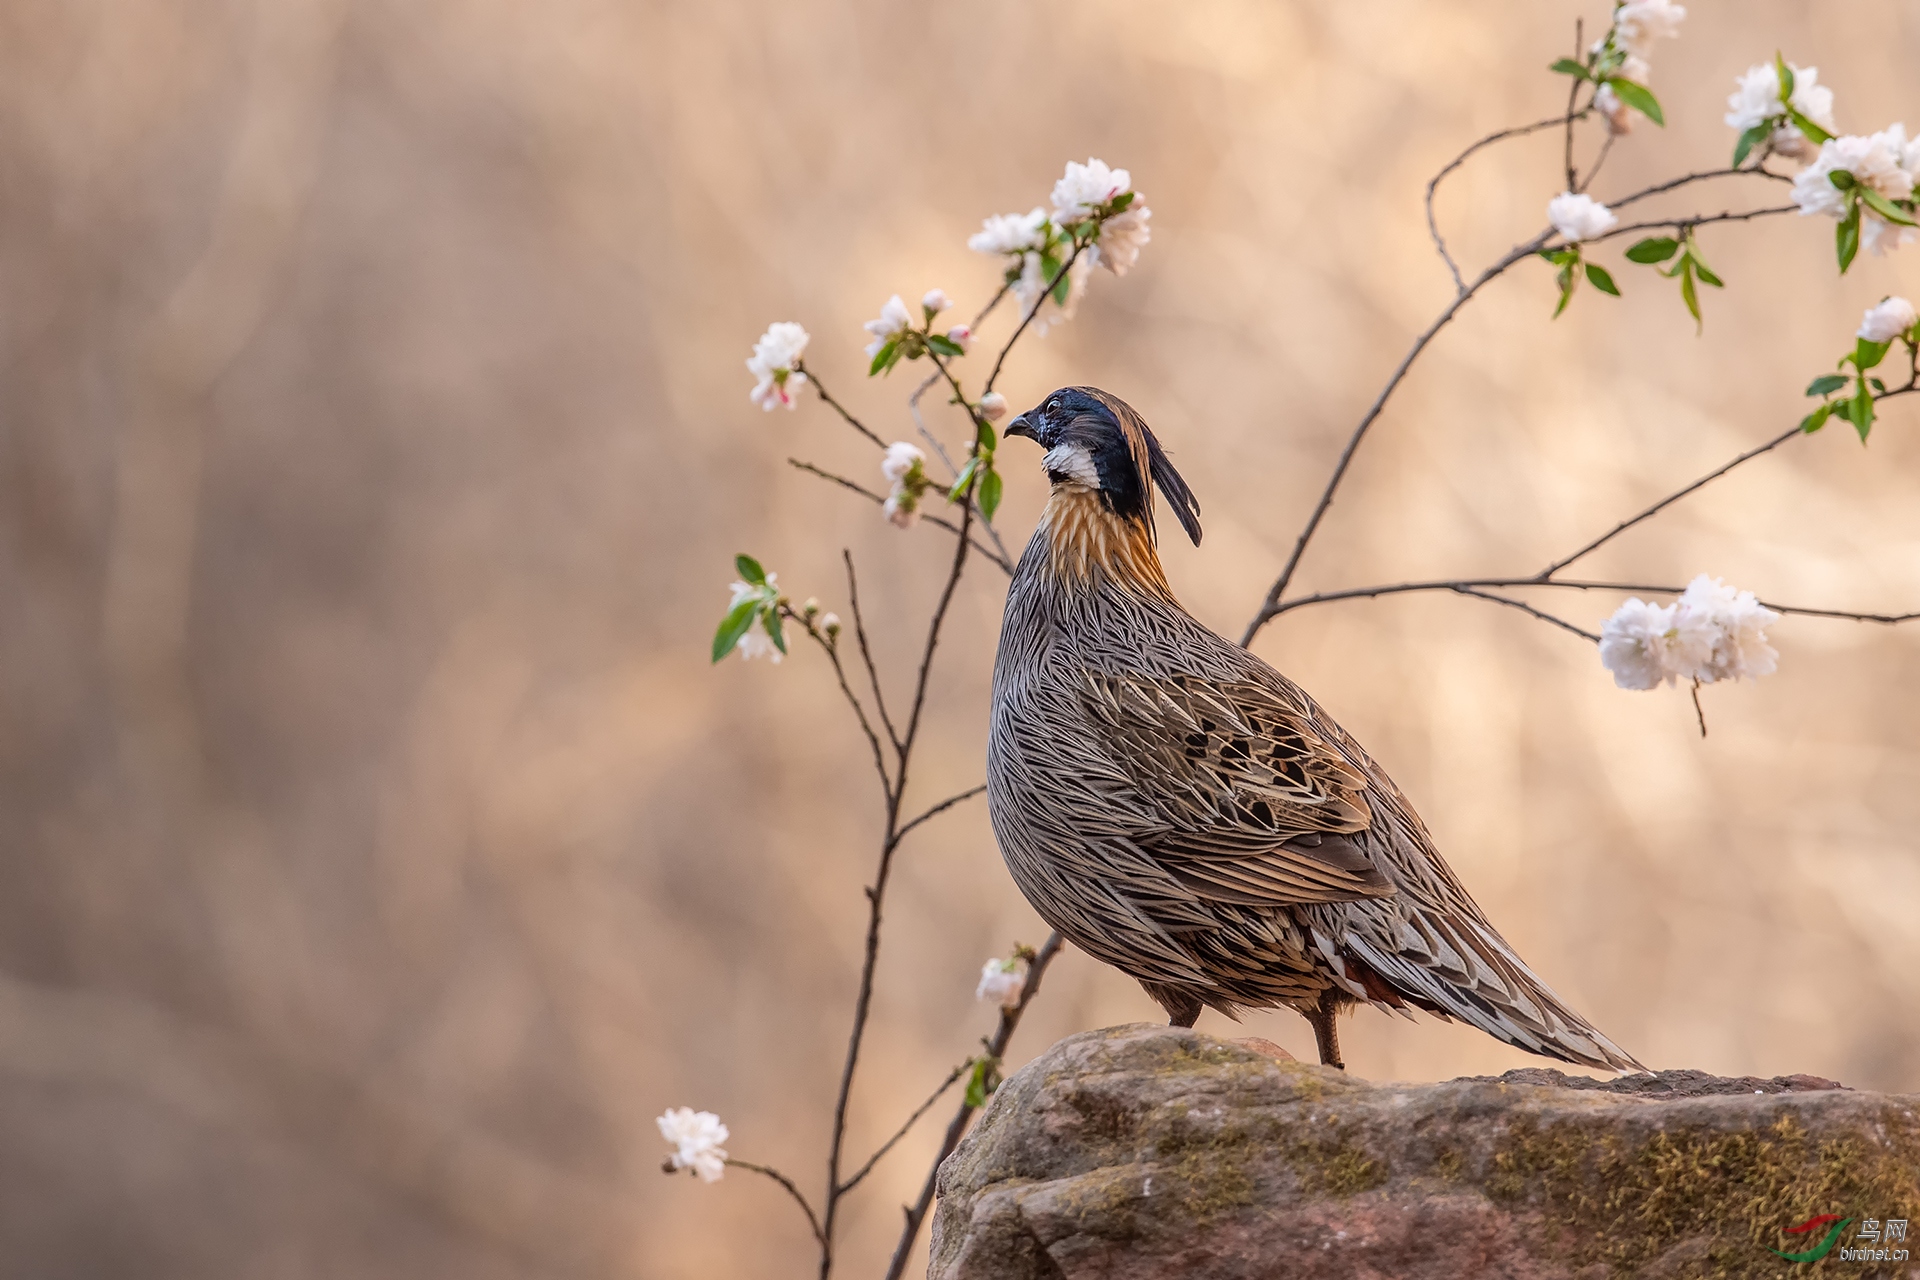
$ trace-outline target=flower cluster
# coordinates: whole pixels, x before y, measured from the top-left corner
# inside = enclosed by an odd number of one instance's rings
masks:
[[[1802,68],[1777,58],[1775,63],[1755,65],[1736,80],[1736,91],[1727,99],[1726,125],[1740,131],[1733,162],[1737,168],[1755,147],[1804,162],[1813,158],[1821,135],[1830,136],[1835,129],[1832,88],[1817,84],[1818,70],[1813,67]],[[1812,139],[1798,122],[1810,122],[1814,126]]]
[[[887,447],[881,463],[881,472],[892,487],[884,505],[884,514],[891,523],[902,529],[910,528],[917,519],[920,499],[930,482],[924,472],[924,454],[915,445],[902,441],[897,441]]]
[[[1564,192],[1549,201],[1548,216],[1556,231],[1570,243],[1593,239],[1612,229],[1618,222],[1617,216],[1604,205],[1583,194]]]
[[[1662,607],[1631,597],[1603,624],[1600,657],[1620,688],[1643,691],[1678,681],[1706,683],[1767,675],[1776,669],[1778,652],[1766,641],[1765,628],[1778,621],[1780,615],[1760,604],[1751,592],[1740,591],[1704,573],[1693,580],[1676,602]]]
[[[1877,417],[1876,395],[1888,393],[1884,381],[1870,372],[1882,364],[1896,340],[1907,345],[1909,368],[1920,353],[1920,318],[1913,303],[1903,297],[1889,296],[1864,312],[1853,349],[1840,357],[1836,364],[1838,372],[1817,376],[1808,386],[1806,395],[1822,397],[1822,402],[1800,422],[1801,430],[1811,433],[1820,429],[1830,418],[1841,418],[1852,423],[1864,444]],[[1837,400],[1830,398],[1844,390],[1848,394]]]
[[[752,355],[745,364],[758,381],[749,394],[750,401],[768,411],[782,406],[790,410],[797,408],[799,391],[808,381],[800,363],[801,356],[810,339],[806,330],[795,322],[777,322],[772,324],[756,343]]]
[[[786,600],[777,587],[777,575],[766,571],[751,555],[736,555],[735,565],[742,578],[731,584],[732,596],[728,610],[715,634],[712,650],[712,661],[717,662],[737,649],[745,660],[768,656],[776,665],[787,651],[781,616]]]
[[[1069,162],[1051,194],[1052,211],[1040,206],[1025,214],[991,215],[968,241],[968,248],[1006,260],[1005,280],[1021,304],[1023,316],[1030,315],[1051,295],[1055,310],[1034,317],[1033,323],[1042,333],[1052,321],[1071,318],[1094,264],[1102,265],[1119,277],[1135,265],[1142,247],[1150,241],[1150,211],[1131,188],[1130,173],[1091,157],[1087,163]]]
[[[1915,186],[1920,177],[1920,139],[1908,140],[1903,123],[1896,123],[1877,133],[1830,138],[1822,144],[1816,158],[1795,178],[1791,196],[1803,216],[1823,214],[1840,222],[1838,250],[1843,272],[1859,246],[1880,255],[1915,238]]]
[[[708,1183],[721,1180],[728,1154],[721,1146],[729,1137],[729,1129],[715,1113],[681,1107],[669,1109],[655,1121],[663,1138],[675,1148],[666,1163],[667,1172],[688,1168]]]
[[[1656,39],[1677,37],[1687,9],[1668,0],[1629,0],[1616,6],[1612,29],[1591,48],[1588,61],[1584,66],[1567,59],[1566,67],[1596,83],[1592,106],[1605,120],[1612,135],[1628,134],[1632,126],[1630,111],[1664,124],[1658,103],[1647,86],[1650,82],[1653,47]]]
[[[935,288],[925,292],[921,301],[921,319],[917,325],[907,306],[896,293],[883,306],[879,317],[865,323],[864,328],[874,338],[864,350],[870,359],[869,375],[886,372],[901,359],[915,360],[931,351],[941,356],[956,357],[966,354],[972,338],[971,326],[963,324],[951,327],[942,334],[932,332],[934,319],[953,304],[943,290]]]
[[[1856,336],[1870,343],[1887,344],[1898,338],[1912,344],[1920,344],[1920,335],[1916,334],[1916,309],[1913,303],[1903,297],[1890,296],[1865,312]]]
[[[1022,948],[1016,948],[1015,954],[1006,958],[991,958],[984,964],[976,991],[976,999],[990,1002],[1009,1009],[1015,1007],[1019,1002],[1029,970],[1029,954]]]

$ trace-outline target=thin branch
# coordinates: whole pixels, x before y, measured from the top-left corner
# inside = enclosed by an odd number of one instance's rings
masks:
[[[1569,94],[1565,117],[1564,165],[1566,177],[1566,191],[1576,191],[1577,175],[1573,159],[1573,141],[1574,109],[1582,80],[1572,77],[1569,89]],[[1576,17],[1576,38],[1573,61],[1580,62],[1584,53],[1584,19]]]
[[[1427,185],[1425,199],[1425,211],[1430,234],[1436,248],[1451,273],[1458,292],[1464,292],[1466,287],[1457,265],[1446,246],[1444,239],[1437,225],[1434,204],[1437,188],[1444,179],[1463,165],[1466,160],[1483,148],[1506,139],[1528,135],[1544,129],[1561,126],[1564,116],[1556,116],[1529,124],[1499,131],[1482,138],[1470,145],[1441,170]]]
[[[1258,612],[1246,627],[1240,642],[1243,647],[1249,644],[1262,626],[1281,611],[1280,601],[1308,545],[1327,512],[1357,450],[1392,395],[1425,348],[1479,290],[1516,263],[1536,253],[1554,233],[1549,229],[1510,251],[1481,274],[1472,285],[1458,295],[1418,337],[1353,430],[1316,505],[1281,572],[1266,595]]]
[[[954,1068],[945,1079],[924,1102],[919,1105],[895,1133],[875,1151],[868,1161],[839,1188],[839,1194],[844,1195],[852,1191],[896,1144],[904,1138],[918,1120],[968,1071],[974,1060],[970,1059]]]
[[[1683,231],[1692,227],[1717,223],[1750,221],[1758,218],[1798,212],[1798,205],[1787,205],[1735,212],[1725,211],[1716,215],[1697,215],[1653,220],[1619,226],[1602,235],[1592,237],[1585,242],[1591,244],[1613,239],[1641,231],[1664,229]]]
[[[887,446],[883,441],[831,395],[815,373],[801,361],[796,363],[795,367],[809,378],[821,399],[837,411],[848,424],[874,444],[884,450]]]
[[[838,485],[884,507],[885,497],[865,488],[856,482],[808,462],[791,457],[786,460],[791,466]],[[1014,571],[1012,562],[975,538],[973,542],[974,548],[1009,575]],[[939,515],[923,512],[921,519],[959,536],[960,526]]]
[[[1619,535],[1745,463],[1775,449],[1802,434],[1801,428],[1796,425],[1773,439],[1738,455],[1723,465],[1615,525],[1612,529],[1566,556],[1548,565],[1537,577],[1542,580],[1551,578],[1560,571],[1594,552]]]
[[[859,600],[856,571],[849,549],[842,549],[849,590],[849,608],[853,618],[857,644],[865,666],[876,703],[877,712],[898,757],[903,754],[902,743],[887,711],[882,690],[864,624],[864,619]]]
[[[1054,288],[1068,273],[1087,246],[1078,243],[1068,258],[1047,282],[1032,308],[1024,314],[1019,324],[1000,351],[983,389],[983,396],[994,389],[1007,355],[1051,296]]]
[[[1692,701],[1696,714],[1701,735],[1703,739],[1709,736],[1703,710],[1700,700],[1699,693],[1702,681],[1696,676],[1692,682],[1691,691]]]
[[[1617,136],[1610,126],[1607,134],[1595,159],[1586,176],[1572,189],[1576,192],[1585,192],[1603,167]]]
[[[915,828],[953,807],[985,792],[986,784],[980,784],[939,803],[902,826],[898,833],[898,838],[903,838]]]
[[[836,643],[833,638],[818,629],[817,620],[809,618],[788,606],[783,606],[781,612],[784,617],[801,625],[828,656],[841,689],[871,747],[874,763],[887,799],[890,813],[898,807],[878,736],[873,729],[863,705],[846,679]]]
[[[905,1223],[884,1280],[900,1280],[922,1224],[934,1197],[940,1167],[958,1144],[975,1109],[963,1103],[948,1126],[943,1142],[914,1205],[904,1208]],[[1032,962],[1018,1002],[1013,1008],[1002,1010],[999,1024],[986,1049],[987,1056],[1003,1059],[1024,1012],[1039,990],[1044,973],[1063,945],[1062,935],[1055,930],[1040,949]]]
[[[1757,164],[1738,168],[1732,167],[1692,172],[1606,203],[1610,209],[1619,209],[1649,198],[1701,181],[1728,176],[1761,176],[1774,181],[1791,183],[1793,179],[1787,175],[1776,173]]]
[[[1597,644],[1601,637],[1516,599],[1468,586],[1453,587],[1458,594],[1475,597],[1504,605],[1517,610]]]
[[[810,1228],[816,1240],[825,1246],[826,1240],[821,1224],[810,1205],[794,1183],[785,1175],[770,1167],[730,1157],[725,1160],[725,1166],[744,1169],[762,1174],[776,1182],[786,1190],[805,1213]]]
[[[1450,580],[1422,580],[1314,594],[1290,599],[1277,608],[1276,615],[1313,605],[1353,599],[1367,599],[1393,595],[1441,591],[1472,594],[1471,589],[1554,588],[1679,596],[1686,588],[1671,585],[1529,577],[1506,577]],[[1898,614],[1881,614],[1825,609],[1760,600],[1761,605],[1783,614],[1895,625],[1920,619],[1920,611]]]
[[[910,750],[916,738],[936,648],[945,617],[962,575],[970,542],[966,535],[970,528],[974,507],[972,499],[978,483],[977,476],[968,482],[961,518],[961,537],[957,543],[951,568],[930,625],[916,682],[915,694],[904,737],[906,748]],[[903,765],[901,781],[905,781]]]

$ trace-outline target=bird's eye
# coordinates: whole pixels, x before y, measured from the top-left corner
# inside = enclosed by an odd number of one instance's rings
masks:
[[[1056,398],[1049,401],[1045,407],[1045,412],[1050,413],[1058,412],[1060,405],[1060,401]]]

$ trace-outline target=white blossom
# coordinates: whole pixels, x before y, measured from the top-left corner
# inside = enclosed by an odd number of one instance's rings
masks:
[[[769,411],[782,405],[790,410],[797,408],[799,391],[807,382],[807,376],[796,367],[811,337],[802,326],[793,322],[777,322],[772,324],[756,343],[753,354],[745,364],[758,381],[750,392],[750,401]]]
[[[775,665],[780,663],[783,655],[771,638],[761,628],[755,627],[744,633],[738,642],[737,649],[743,659],[750,661],[757,658],[766,657]]]
[[[1617,46],[1641,58],[1650,57],[1652,41],[1659,38],[1673,38],[1679,36],[1679,26],[1686,16],[1686,8],[1667,0],[1629,0],[1615,9],[1613,35]]]
[[[968,350],[973,336],[971,326],[966,324],[961,324],[949,328],[945,336],[964,353]]]
[[[1642,690],[1677,681],[1711,683],[1728,679],[1754,678],[1774,672],[1779,654],[1767,641],[1764,629],[1780,619],[1778,614],[1758,602],[1751,591],[1740,591],[1707,574],[1696,576],[1677,602],[1662,607],[1633,597],[1620,606],[1602,627],[1600,657],[1620,688]]]
[[[997,255],[1021,253],[1042,248],[1046,242],[1049,219],[1046,209],[1037,207],[1027,214],[1006,214],[990,216],[983,221],[983,229],[968,239],[968,247],[974,251]]]
[[[1548,215],[1556,230],[1569,242],[1579,242],[1602,235],[1617,224],[1617,218],[1608,208],[1584,194],[1564,192],[1549,201]]]
[[[841,627],[841,621],[837,613],[829,611],[820,618],[819,625],[822,631],[830,635],[838,631]]]
[[[1000,392],[988,392],[979,400],[979,407],[984,416],[990,421],[998,421],[1006,416],[1008,409],[1008,403]]]
[[[1815,155],[1813,145],[1786,117],[1779,91],[1779,74],[1774,64],[1766,63],[1755,65],[1736,80],[1737,90],[1727,99],[1728,111],[1723,121],[1741,133],[1773,120],[1776,125],[1769,139],[1772,151],[1803,161]],[[1818,84],[1818,68],[1802,68],[1788,63],[1795,84],[1790,105],[1802,115],[1831,133],[1834,129],[1832,88]]]
[[[1903,297],[1891,296],[1865,312],[1857,336],[1870,342],[1879,343],[1888,342],[1912,330],[1917,318],[1915,305]]]
[[[899,295],[895,294],[888,299],[877,319],[865,322],[864,327],[875,338],[865,349],[869,357],[876,355],[884,345],[912,327],[912,317]]]
[[[1726,679],[1755,678],[1776,671],[1778,653],[1767,641],[1763,629],[1779,620],[1780,615],[1758,603],[1752,592],[1736,590],[1719,579],[1701,573],[1689,585],[1676,605],[1683,627],[1690,619],[1712,634],[1710,651],[1691,674],[1706,684]]]
[[[676,1149],[668,1159],[674,1169],[689,1168],[709,1184],[723,1177],[727,1152],[720,1146],[729,1138],[729,1130],[715,1113],[681,1107],[668,1109],[656,1122],[663,1138]]]
[[[740,580],[736,580],[730,584],[731,596],[729,611],[748,599],[764,594],[769,598],[778,598],[777,572],[767,572],[765,588]]]
[[[1141,248],[1150,241],[1150,229],[1147,224],[1152,212],[1137,197],[1127,209],[1104,220],[1092,250],[1096,263],[1107,267],[1115,276],[1123,276],[1137,261]]]
[[[1087,217],[1122,193],[1130,189],[1130,173],[1124,169],[1112,169],[1098,158],[1090,158],[1086,164],[1067,162],[1063,176],[1053,187],[1052,198],[1056,221],[1064,225]]]
[[[978,1000],[989,1001],[1005,1008],[1012,1008],[1017,1005],[1027,976],[1029,966],[1026,958],[1016,955],[1005,959],[990,958],[983,967],[975,995]]]
[[[922,298],[922,306],[926,313],[933,315],[945,310],[951,306],[951,301],[942,289],[935,288],[928,291]]]
[[[1909,141],[1902,123],[1896,123],[1875,134],[1838,137],[1823,144],[1816,158],[1796,177],[1791,193],[1803,216],[1822,214],[1838,219],[1846,215],[1848,197],[1833,185],[1828,175],[1842,169],[1852,174],[1856,182],[1891,200],[1905,200],[1914,193],[1916,178],[1920,173],[1920,139]],[[1914,239],[1914,229],[1887,223],[1871,210],[1861,209],[1861,245],[1878,254]]]
[[[883,505],[883,513],[886,519],[897,527],[903,529],[911,528],[918,518],[918,498],[902,487],[896,487],[889,495]]]
[[[924,461],[924,453],[909,442],[897,441],[887,447],[881,463],[882,473],[890,483],[898,484],[905,479],[912,470]]]

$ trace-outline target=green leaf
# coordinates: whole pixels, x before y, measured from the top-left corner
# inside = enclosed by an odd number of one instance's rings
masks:
[[[1696,254],[1691,257],[1695,272],[1700,282],[1716,288],[1724,288],[1723,281],[1700,260]]]
[[[1827,403],[1820,406],[1802,420],[1799,428],[1806,433],[1814,433],[1821,429],[1825,424],[1829,417],[1835,413],[1837,406],[1833,404]]]
[[[1795,87],[1795,76],[1793,71],[1785,62],[1781,53],[1776,51],[1775,66],[1779,88],[1779,96],[1782,103],[1790,103]]]
[[[1884,357],[1891,343],[1871,342],[1865,339],[1857,339],[1853,362],[1856,368],[1862,372],[1878,365]]]
[[[1847,385],[1851,379],[1843,375],[1831,374],[1815,378],[1809,385],[1805,393],[1808,396],[1827,396]]]
[[[1830,140],[1835,136],[1831,132],[1810,119],[1790,104],[1786,108],[1786,114],[1791,123],[1816,146]]]
[[[1771,125],[1763,122],[1750,128],[1742,133],[1736,145],[1731,167],[1738,168],[1756,146],[1767,139],[1772,131]]]
[[[1888,389],[1882,379],[1877,376],[1869,377],[1870,383],[1877,395],[1885,395]]]
[[[1059,276],[1052,289],[1052,296],[1057,305],[1064,308],[1067,303],[1071,290],[1071,283],[1068,273],[1062,269]]]
[[[898,339],[887,341],[875,354],[870,364],[869,377],[875,376],[888,369],[896,362],[898,353]]]
[[[1111,204],[1112,211],[1117,214],[1126,210],[1134,200],[1138,193],[1130,191],[1121,194],[1114,199]]]
[[[1873,396],[1864,378],[1859,380],[1858,390],[1851,403],[1851,412],[1848,416],[1853,423],[1862,443],[1866,443],[1875,417]]]
[[[1623,77],[1616,76],[1608,78],[1606,82],[1623,103],[1641,112],[1658,126],[1664,127],[1664,117],[1657,99],[1646,87]]]
[[[1560,292],[1558,303],[1553,313],[1553,318],[1557,319],[1564,311],[1568,305],[1578,282],[1578,277],[1573,270],[1572,262],[1560,267],[1557,273],[1557,279]]]
[[[1554,62],[1549,68],[1550,73],[1569,75],[1581,80],[1585,80],[1589,78],[1588,68],[1582,63],[1570,58],[1563,57]]]
[[[991,521],[1001,501],[1003,483],[1001,475],[990,466],[985,470],[980,483],[977,497],[982,514],[987,521]]]
[[[1587,278],[1599,291],[1618,297],[1620,292],[1609,272],[1598,264],[1587,263],[1585,267]]]
[[[1676,239],[1665,237],[1652,237],[1640,241],[1627,250],[1625,256],[1631,261],[1643,264],[1651,264],[1663,262],[1672,257],[1679,247],[1679,243]]]
[[[965,496],[968,486],[980,464],[980,458],[977,456],[969,459],[967,463],[948,492],[948,502],[959,502]]]
[[[1860,209],[1858,203],[1854,203],[1846,216],[1836,228],[1836,250],[1840,273],[1845,274],[1858,252],[1860,236]]]
[[[744,581],[752,585],[765,587],[766,583],[765,571],[758,561],[752,557],[743,553],[736,555],[735,561],[736,569]]]
[[[1696,322],[1696,333],[1703,332],[1703,321],[1694,281],[1693,260],[1689,257],[1682,260],[1682,269],[1680,273],[1680,287],[1683,301]]]
[[[985,1057],[975,1060],[965,1093],[965,1106],[976,1109],[985,1105],[988,1097],[998,1086],[998,1063],[994,1058]]]
[[[784,638],[783,623],[776,606],[769,604],[761,613],[765,631],[782,654],[788,653],[787,643]]]
[[[716,663],[730,654],[751,626],[760,601],[750,598],[733,607],[721,622],[715,634],[712,649],[712,661]]]
[[[1914,218],[1901,209],[1877,191],[1862,184],[1858,189],[1861,200],[1885,221],[1911,227],[1917,225]]]
[[[1831,185],[1842,191],[1852,190],[1858,182],[1850,171],[1842,169],[1836,169],[1828,172],[1828,178]]]
[[[961,346],[942,335],[936,334],[929,334],[926,339],[928,346],[941,355],[953,358],[964,356],[966,352]]]
[[[977,431],[976,436],[980,451],[989,456],[994,452],[998,442],[998,438],[994,427],[982,417],[976,417],[976,423]]]

